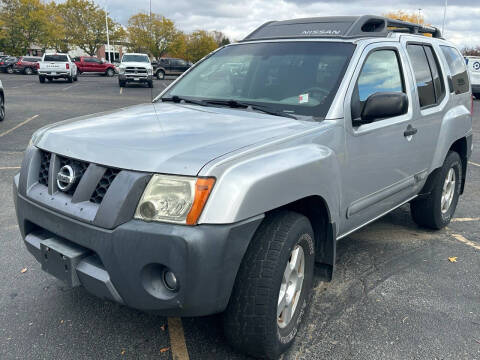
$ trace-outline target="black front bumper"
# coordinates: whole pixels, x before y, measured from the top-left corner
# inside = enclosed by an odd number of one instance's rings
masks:
[[[112,229],[106,229],[86,223],[58,213],[38,204],[18,193],[19,175],[14,180],[14,195],[16,212],[21,233],[29,251],[42,263],[42,267],[73,286],[80,284],[95,295],[115,301],[140,310],[151,311],[170,316],[201,316],[221,312],[226,308],[240,263],[254,233],[261,221],[261,216],[237,224],[187,226],[130,220]],[[174,272],[180,288],[176,291],[167,290],[163,281],[163,272],[166,268]],[[49,254],[48,261],[57,261],[52,271],[44,259]],[[65,266],[66,276],[61,276],[61,266]]]

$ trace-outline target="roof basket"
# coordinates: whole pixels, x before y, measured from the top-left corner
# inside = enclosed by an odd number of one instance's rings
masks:
[[[438,28],[398,20],[394,20],[381,16],[366,15],[357,17],[351,16],[325,17],[310,18],[281,21],[271,21],[264,24],[245,37],[244,41],[285,38],[348,38],[371,37],[384,37],[390,32],[403,32],[413,34],[430,34],[436,38],[441,38],[441,32]]]

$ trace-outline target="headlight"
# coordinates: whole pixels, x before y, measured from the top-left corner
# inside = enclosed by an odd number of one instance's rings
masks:
[[[118,73],[120,74],[124,74],[125,72],[125,67],[120,66],[119,68],[118,66]]]
[[[153,69],[152,68],[148,68],[147,70],[147,74],[149,75],[153,75]]]
[[[135,218],[146,221],[171,222],[190,225],[196,224],[215,182],[215,178],[199,178],[175,176],[163,175],[154,175],[149,182],[136,209]]]

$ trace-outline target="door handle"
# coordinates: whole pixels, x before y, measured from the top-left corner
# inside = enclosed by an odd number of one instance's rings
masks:
[[[418,130],[410,125],[409,124],[407,128],[404,132],[404,136],[407,137],[412,136],[416,134]]]

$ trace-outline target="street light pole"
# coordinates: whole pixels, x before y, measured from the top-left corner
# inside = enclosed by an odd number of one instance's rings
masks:
[[[110,54],[110,49],[109,36],[108,19],[107,8],[105,8],[105,15],[106,29],[107,39],[108,57],[108,62],[111,63]]]
[[[444,35],[446,21],[446,17],[448,2],[448,0],[445,0],[444,11],[443,21],[442,28],[442,34]]]

